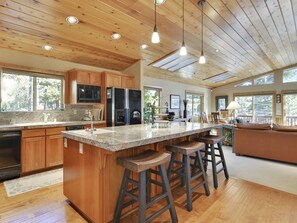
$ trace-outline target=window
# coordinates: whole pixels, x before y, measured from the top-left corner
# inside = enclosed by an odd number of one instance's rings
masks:
[[[241,107],[237,112],[237,116],[242,118],[250,122],[263,123],[270,123],[272,122],[273,114],[273,95],[254,95],[250,96],[236,96],[235,99],[240,105]]]
[[[297,93],[293,93],[291,94],[284,94],[284,107],[285,121],[286,125],[297,125]]]
[[[187,107],[187,115],[188,117],[195,116],[200,116],[200,115],[203,110],[203,99],[204,99],[203,95],[195,93],[186,92],[186,100],[188,100]]]
[[[151,117],[150,118],[151,110],[151,105],[156,105],[154,106],[159,107],[161,102],[160,103],[162,89],[158,88],[146,87],[144,87],[144,121],[149,121]]]
[[[237,84],[233,87],[240,87],[249,86],[253,85],[253,84],[252,80],[247,80],[249,81],[242,82],[238,84]]]
[[[274,74],[269,74],[267,75],[266,75],[259,77],[254,80],[254,84],[257,85],[272,84],[274,83]]]
[[[4,69],[1,78],[2,85],[1,92],[1,96],[2,100],[1,105],[1,110],[6,112],[11,111],[25,111],[48,110],[56,110],[61,109],[63,101],[63,77],[60,77],[52,75],[47,75],[39,73],[32,73],[23,71]]]
[[[284,70],[283,75],[283,83],[296,82],[297,82],[297,68],[294,68],[290,69]]]

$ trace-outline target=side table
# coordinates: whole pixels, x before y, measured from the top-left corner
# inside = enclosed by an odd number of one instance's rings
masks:
[[[221,131],[222,135],[223,135],[225,136],[225,140],[223,144],[228,145],[226,144],[230,145],[231,144],[233,154],[234,152],[234,129],[235,125],[231,124],[223,124],[221,129],[222,133]],[[228,136],[225,133],[226,130],[229,130],[231,133],[231,141],[230,139],[228,140],[226,136]]]

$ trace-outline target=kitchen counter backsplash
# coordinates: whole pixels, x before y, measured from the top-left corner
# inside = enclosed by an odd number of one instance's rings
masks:
[[[87,110],[91,110],[95,108],[101,107],[103,105],[65,105],[65,109],[62,111],[45,111],[23,112],[0,112],[0,125],[18,124],[22,123],[35,122],[43,122],[44,118],[43,113],[47,113],[50,114],[47,121],[49,122],[53,122],[54,120],[59,121],[80,121],[85,115],[85,111]]]

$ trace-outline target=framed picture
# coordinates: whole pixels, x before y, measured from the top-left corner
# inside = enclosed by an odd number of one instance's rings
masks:
[[[180,97],[179,95],[175,95],[171,94],[170,97],[170,109],[180,109]]]
[[[225,96],[216,96],[216,111],[217,111],[221,110],[220,111],[224,110],[222,111],[226,110],[226,109],[228,105],[228,97],[227,95]]]

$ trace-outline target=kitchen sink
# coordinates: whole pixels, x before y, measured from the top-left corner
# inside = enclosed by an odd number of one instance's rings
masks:
[[[80,135],[86,136],[91,135],[91,133],[89,129],[85,129],[81,130],[74,130],[70,132],[73,133]],[[106,133],[110,133],[115,132],[111,130],[97,129],[96,129],[93,131],[93,135],[103,134]]]

